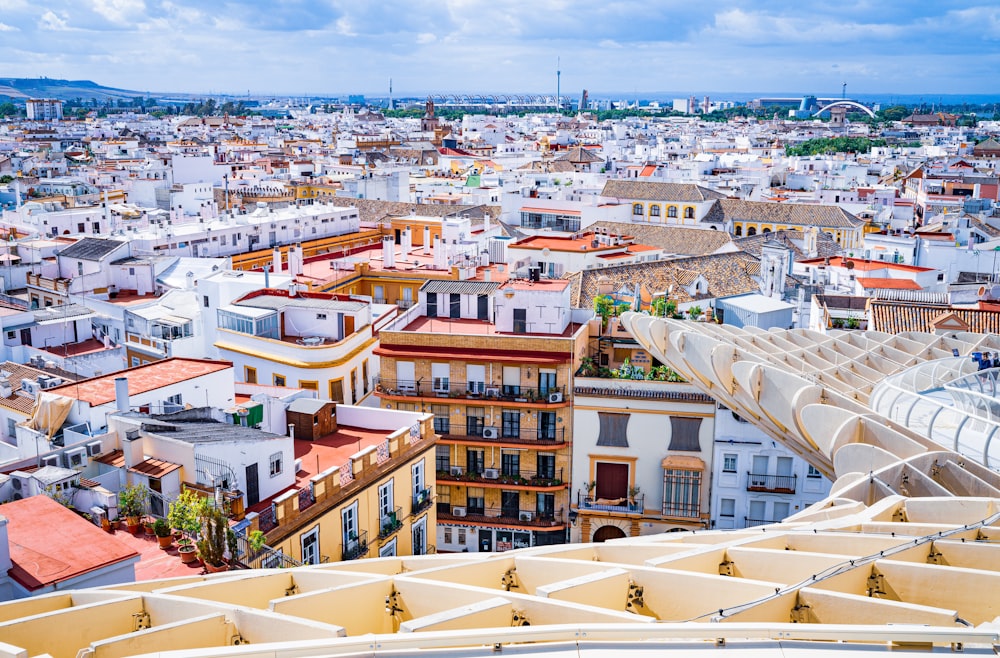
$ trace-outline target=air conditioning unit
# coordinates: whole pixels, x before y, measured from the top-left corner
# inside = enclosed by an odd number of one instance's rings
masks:
[[[534,513],[529,511],[523,511],[519,513],[519,520],[522,522],[531,522],[534,517]]]
[[[484,469],[483,474],[484,479],[489,479],[494,480],[498,479],[500,474],[499,469],[489,468],[488,469]]]
[[[459,476],[463,475],[464,470],[462,466],[450,466],[450,475],[455,476]]]
[[[64,454],[67,468],[77,468],[82,467],[86,464],[87,448],[76,448],[71,450],[67,450]]]
[[[549,403],[561,403],[563,400],[563,392],[552,392],[548,394],[547,399]]]
[[[100,441],[94,441],[86,444],[86,449],[87,455],[92,457],[100,455],[102,451],[102,445]]]
[[[21,390],[27,395],[32,398],[36,397],[40,390],[40,386],[36,381],[29,379],[22,379],[21,384]]]
[[[456,517],[466,517],[467,511],[465,507],[456,506],[452,508],[452,515]]]
[[[42,457],[42,466],[54,466],[58,467],[60,464],[60,454],[53,454]]]
[[[498,428],[494,427],[484,427],[482,433],[483,438],[490,439],[495,439],[499,438],[499,432]]]

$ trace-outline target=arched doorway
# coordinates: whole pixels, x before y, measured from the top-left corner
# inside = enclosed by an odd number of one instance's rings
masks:
[[[593,537],[593,542],[600,543],[608,540],[622,538],[626,536],[625,532],[620,528],[614,525],[605,525],[596,530]]]

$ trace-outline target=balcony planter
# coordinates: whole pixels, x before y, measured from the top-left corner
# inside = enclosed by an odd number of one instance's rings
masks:
[[[198,559],[198,555],[197,548],[191,540],[187,539],[188,540],[182,540],[178,548],[178,553],[183,563],[188,564],[195,563]]]
[[[155,521],[153,525],[153,530],[158,542],[160,548],[165,550],[171,546],[173,542],[173,538],[170,532],[169,524],[167,523],[165,519],[160,518]]]

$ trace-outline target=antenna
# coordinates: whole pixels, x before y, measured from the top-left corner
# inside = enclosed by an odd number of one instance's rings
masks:
[[[557,86],[556,105],[556,109],[558,112],[561,108],[561,58],[557,56]]]
[[[847,84],[845,81],[842,85],[842,100],[846,100],[846,90]]]

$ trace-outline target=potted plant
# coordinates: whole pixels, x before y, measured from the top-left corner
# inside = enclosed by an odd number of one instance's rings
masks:
[[[630,510],[637,510],[637,504],[636,500],[641,492],[640,486],[633,486],[628,489],[629,506]]]
[[[140,519],[145,512],[147,502],[148,502],[149,491],[145,485],[128,485],[118,493],[119,514],[125,518],[128,530],[134,534],[137,534],[140,524]]]
[[[227,539],[228,521],[221,509],[205,505],[202,510],[201,519],[203,525],[201,538],[197,543],[198,550],[204,562],[206,570],[211,573],[224,571],[228,569],[224,557],[227,546]]]
[[[167,519],[170,527],[179,532],[182,536],[193,537],[197,536],[201,528],[200,515],[200,509],[204,505],[202,497],[189,490],[183,490],[179,497],[169,504]]]
[[[168,522],[162,518],[157,518],[153,524],[153,531],[157,539],[160,548],[165,550],[172,545],[173,539]]]
[[[151,538],[156,536],[154,527],[155,523],[155,518],[148,516],[143,518],[143,526],[144,532],[146,536]]]
[[[265,545],[265,534],[260,530],[252,530],[247,537],[247,542],[252,555],[256,556]]]
[[[586,507],[590,507],[592,503],[593,497],[593,493],[596,487],[596,480],[592,480],[584,483],[584,487],[587,493],[587,495],[584,500],[584,504]]]
[[[197,548],[191,538],[187,537],[182,537],[178,542],[178,552],[183,563],[189,564],[197,561],[198,557]]]

